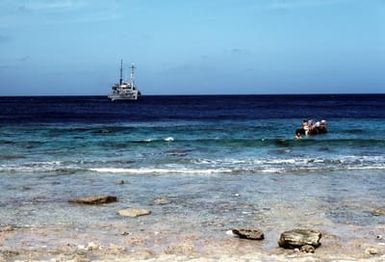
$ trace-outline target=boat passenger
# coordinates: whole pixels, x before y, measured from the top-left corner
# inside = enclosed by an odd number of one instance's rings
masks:
[[[326,120],[321,120],[320,123],[319,128],[318,126],[319,134],[323,134],[327,133],[327,124]]]
[[[295,135],[296,139],[298,139],[302,138],[303,135],[306,135],[306,132],[304,128],[298,128],[296,131]]]
[[[305,135],[307,135],[309,131],[309,121],[311,120],[303,120],[302,125],[303,130],[304,128]]]

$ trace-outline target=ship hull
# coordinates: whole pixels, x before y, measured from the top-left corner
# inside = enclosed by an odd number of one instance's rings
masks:
[[[111,95],[107,97],[112,101],[134,101],[138,100],[139,97],[137,96],[129,96],[115,95]]]

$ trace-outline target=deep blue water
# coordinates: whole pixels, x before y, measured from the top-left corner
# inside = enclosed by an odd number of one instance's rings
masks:
[[[139,102],[118,102],[112,103],[105,97],[0,97],[0,123],[6,124],[13,123],[23,124],[30,123],[105,123],[121,122],[128,123],[134,122],[171,121],[175,120],[188,121],[196,120],[201,121],[240,120],[238,121],[267,119],[314,118],[337,119],[341,118],[358,119],[385,119],[385,95],[374,95],[243,95],[213,96],[144,96]]]

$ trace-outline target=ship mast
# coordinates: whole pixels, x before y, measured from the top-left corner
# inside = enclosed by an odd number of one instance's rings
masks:
[[[134,73],[135,67],[133,63],[131,66],[130,80],[130,84],[133,89],[134,86]]]
[[[122,80],[123,70],[123,59],[121,59],[121,63],[120,74],[120,83],[119,81],[120,85],[122,85],[123,79]]]

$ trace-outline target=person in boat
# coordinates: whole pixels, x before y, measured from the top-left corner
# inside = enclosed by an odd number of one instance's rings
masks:
[[[308,124],[308,120],[303,120],[302,123],[302,127],[297,129],[296,132],[296,138],[298,139],[303,138],[301,137],[307,135],[307,133],[309,129]]]
[[[314,120],[309,120],[308,127],[309,125],[309,131],[308,129],[307,135],[315,135],[319,134],[317,125],[319,126],[320,123],[318,122],[312,121]]]
[[[296,140],[302,138],[302,136],[314,135],[323,134],[327,133],[327,124],[326,120],[323,120],[315,122],[312,120],[303,120],[302,125],[302,127],[297,129],[295,133]]]
[[[322,120],[321,119],[320,124],[318,128],[319,134],[326,134],[327,132],[327,124],[326,120]]]

